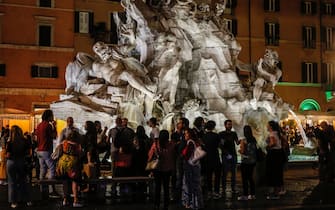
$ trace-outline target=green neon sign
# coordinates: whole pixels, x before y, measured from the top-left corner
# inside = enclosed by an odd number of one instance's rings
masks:
[[[299,109],[301,111],[306,111],[310,110],[319,111],[321,110],[321,108],[317,101],[313,99],[306,99],[300,104]]]

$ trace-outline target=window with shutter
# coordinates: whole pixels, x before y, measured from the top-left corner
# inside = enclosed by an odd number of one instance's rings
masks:
[[[302,63],[301,64],[301,68],[302,78],[302,82],[305,83],[307,82],[307,76],[306,67],[306,63],[304,62]]]
[[[6,76],[6,64],[2,63],[0,65],[0,76]]]
[[[303,47],[306,48],[316,48],[316,28],[312,26],[303,26],[302,32],[303,40]]]
[[[317,3],[316,2],[312,2],[311,5],[312,15],[316,15],[317,13]]]
[[[325,44],[325,49],[328,50],[333,50],[334,48],[335,42],[334,44],[335,28],[331,27],[322,27],[322,39],[324,40],[322,40]]]
[[[302,65],[302,82],[307,83],[316,83],[318,82],[317,73],[317,63],[305,62],[303,62]]]
[[[84,11],[76,11],[75,14],[74,27],[74,31],[77,33],[81,33],[85,34],[90,33],[93,31],[93,14],[92,12]]]
[[[37,70],[38,72],[38,66],[36,65],[32,65],[31,68],[31,77],[34,77],[32,78],[37,77],[38,73]]]
[[[228,18],[224,21],[226,21],[227,27],[230,32],[236,37],[237,33],[237,20],[235,19],[228,19]]]
[[[321,70],[321,83],[325,85],[326,85],[327,89],[331,89],[332,90],[335,85],[335,67],[334,63],[322,63]]]
[[[328,85],[328,86],[333,87],[334,87],[335,83],[335,71],[334,64],[332,63],[323,63],[322,65],[321,78],[321,82]]]
[[[264,0],[264,11],[271,12],[276,12],[280,11],[280,0]]]
[[[226,0],[226,7],[224,11],[224,14],[230,14],[231,16],[232,12],[232,0]]]
[[[279,28],[279,24],[277,23],[268,22],[266,23],[265,24],[265,31],[264,29],[265,35],[265,39],[266,45],[278,46],[279,45],[280,33]]]
[[[327,84],[327,79],[328,75],[326,74],[328,74],[327,69],[327,63],[322,63],[321,66],[321,83],[326,84]]]
[[[308,1],[302,0],[301,3],[301,13],[305,15],[313,15],[317,14],[317,3],[314,1]]]
[[[38,65],[32,65],[31,68],[31,76],[34,78],[58,78],[58,67],[56,66]]]

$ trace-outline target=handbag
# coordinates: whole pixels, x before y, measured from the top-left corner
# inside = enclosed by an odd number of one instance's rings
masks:
[[[57,146],[55,150],[51,155],[51,157],[53,160],[57,160],[62,156],[63,152],[63,144],[61,144]]]
[[[195,150],[194,151],[193,155],[189,158],[188,162],[192,165],[198,164],[196,163],[206,155],[206,151],[203,150],[201,146],[197,146]]]
[[[159,167],[159,162],[160,162],[158,153],[157,152],[156,150],[151,160],[147,162],[147,164],[145,170],[149,171],[158,169]]]
[[[151,171],[149,170],[154,170],[158,169],[159,163],[159,159],[157,158],[155,159],[154,159],[150,161],[148,161],[145,169],[146,170]]]

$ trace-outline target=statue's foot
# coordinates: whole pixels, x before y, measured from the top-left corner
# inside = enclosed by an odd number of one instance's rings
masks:
[[[162,95],[160,94],[156,95],[153,96],[153,101],[157,101],[157,100],[161,99]]]

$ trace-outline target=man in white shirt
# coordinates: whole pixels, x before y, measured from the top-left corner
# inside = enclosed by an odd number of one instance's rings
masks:
[[[70,133],[70,132],[74,130],[75,131],[79,133],[80,133],[78,128],[74,127],[74,121],[73,116],[72,118],[71,116],[67,118],[67,127],[64,128],[61,132],[58,138],[58,140],[57,145],[61,144],[64,140]]]

